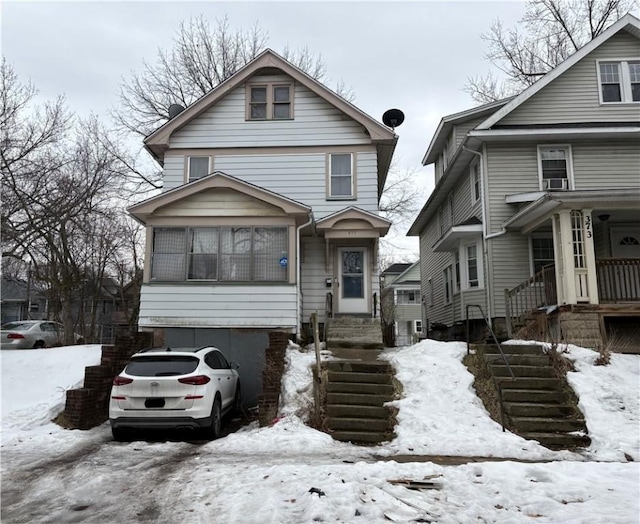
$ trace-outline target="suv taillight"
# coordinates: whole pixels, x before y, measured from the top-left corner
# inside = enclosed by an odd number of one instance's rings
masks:
[[[203,375],[197,375],[199,376],[187,377],[178,379],[179,382],[184,384],[197,385],[203,385],[209,382],[210,380],[211,379],[207,376]]]
[[[9,333],[7,337],[9,339],[23,339],[25,338],[24,335],[23,335],[19,333]]]
[[[116,376],[113,381],[113,386],[120,386],[132,383],[133,379],[128,378],[120,376]]]

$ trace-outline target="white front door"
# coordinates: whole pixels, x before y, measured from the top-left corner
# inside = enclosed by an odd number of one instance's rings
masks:
[[[612,258],[640,258],[640,227],[635,227],[631,226],[627,227],[623,227],[611,226],[611,240]]]
[[[368,302],[370,277],[370,273],[368,263],[368,253],[366,248],[360,247],[347,247],[338,249],[339,291],[339,298],[338,313],[369,313]]]

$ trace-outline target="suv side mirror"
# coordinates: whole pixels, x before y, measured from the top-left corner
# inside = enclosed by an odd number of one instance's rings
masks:
[[[229,364],[229,368],[232,369],[236,370],[240,368],[239,364],[233,361],[232,360]]]

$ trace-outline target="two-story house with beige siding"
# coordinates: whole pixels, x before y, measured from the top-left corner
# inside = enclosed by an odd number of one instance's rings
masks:
[[[444,117],[429,145],[423,163],[435,165],[436,187],[408,234],[420,237],[422,294],[425,298],[426,321],[457,331],[469,315],[480,334],[486,316],[499,334],[513,337],[531,318],[530,313],[543,309],[554,329],[553,337],[591,345],[613,341],[611,335],[633,330],[640,320],[640,20],[628,14],[518,96]]]
[[[146,226],[146,253],[138,327],[154,331],[156,343],[172,346],[217,345],[241,365],[242,376],[259,383],[269,331],[283,331],[291,335],[301,335],[316,311],[322,324],[329,313],[375,316],[379,291],[377,264],[378,240],[387,233],[391,222],[379,216],[378,205],[397,140],[395,133],[268,49],[224,82],[178,114],[144,140],[145,147],[163,168],[163,192],[129,208],[129,213]],[[243,394],[248,395],[246,382],[243,378]]]

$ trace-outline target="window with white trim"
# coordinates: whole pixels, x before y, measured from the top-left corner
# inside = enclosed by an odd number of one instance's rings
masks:
[[[396,292],[396,304],[400,305],[419,304],[420,290],[416,289],[406,290],[398,289]]]
[[[471,167],[470,172],[471,193],[471,197],[472,203],[477,202],[480,198],[480,183],[479,168],[477,163]]]
[[[454,253],[454,257],[455,279],[455,286],[454,290],[455,292],[459,292],[461,288],[460,262],[460,256],[458,251],[457,249]]]
[[[540,185],[541,190],[549,191],[558,190],[565,190],[573,188],[573,178],[570,146],[538,146],[538,154]]]
[[[439,237],[442,237],[444,233],[445,229],[445,210],[443,205],[441,205],[438,210],[438,229]]]
[[[293,118],[292,105],[292,95],[293,89],[290,84],[269,84],[260,85],[249,85],[248,90],[247,113],[247,120],[287,120]]]
[[[554,244],[552,235],[550,234],[542,236],[542,234],[536,234],[531,237],[531,254],[534,274],[539,272],[545,266],[554,264],[555,260],[554,255]]]
[[[633,103],[640,102],[640,59],[634,60],[604,61],[598,62],[598,75],[600,87],[600,102],[603,104],[620,103]]]
[[[181,281],[210,280],[223,282],[234,281],[288,281],[288,268],[280,264],[282,257],[286,257],[288,241],[288,231],[286,227],[243,227],[156,227],[153,231],[153,242],[151,260],[151,281]]]
[[[447,169],[449,161],[448,154],[448,146],[446,142],[443,146],[442,159],[443,157],[443,173]]]
[[[421,333],[422,331],[422,321],[420,320],[414,320],[413,323],[413,332],[416,333]]]
[[[206,176],[210,173],[210,157],[206,156],[188,156],[188,181],[191,182]]]
[[[330,184],[329,195],[332,198],[353,198],[354,194],[353,173],[353,155],[350,153],[341,154],[329,154],[329,186]]]
[[[467,245],[466,248],[467,279],[467,288],[470,289],[479,288],[479,278],[477,248],[477,244],[472,245]]]
[[[453,293],[453,269],[451,264],[444,269],[443,273],[444,295],[444,303],[449,305],[452,301]]]

